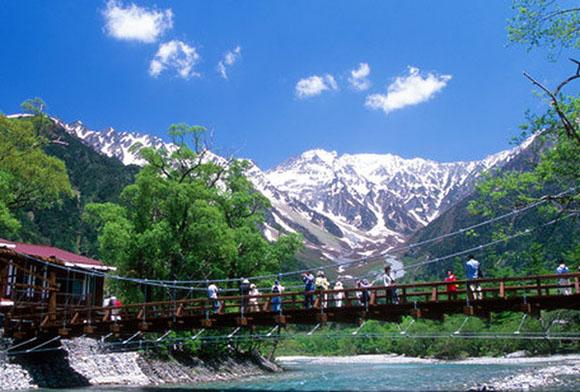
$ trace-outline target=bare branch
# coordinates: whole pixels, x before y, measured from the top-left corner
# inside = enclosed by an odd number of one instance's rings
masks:
[[[575,74],[561,82],[554,91],[551,91],[546,87],[526,72],[523,73],[525,77],[542,90],[550,97],[553,106],[561,122],[568,137],[580,145],[580,136],[573,123],[567,117],[561,108],[558,96],[562,88],[572,81],[576,79],[580,78],[580,64],[577,60],[569,59],[578,66]]]

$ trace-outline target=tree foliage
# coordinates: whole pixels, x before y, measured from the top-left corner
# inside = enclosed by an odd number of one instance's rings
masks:
[[[560,255],[573,263],[578,262],[577,254],[578,242],[576,234],[578,230],[577,217],[579,212],[580,190],[580,167],[577,160],[580,155],[580,98],[576,95],[565,95],[565,91],[580,78],[580,63],[572,59],[576,72],[552,89],[545,86],[528,74],[524,74],[549,100],[549,107],[545,112],[538,115],[529,114],[527,123],[522,126],[519,142],[527,138],[534,138],[533,143],[539,150],[539,160],[533,163],[531,170],[519,171],[515,170],[489,174],[477,187],[479,198],[469,204],[469,212],[490,217],[542,200],[549,201],[520,219],[528,225],[533,221],[537,224],[551,219],[572,218],[572,223],[567,222],[564,227],[569,231],[565,240],[557,244]],[[534,0],[514,0],[516,14],[510,21],[508,30],[510,41],[526,45],[528,49],[536,47],[546,47],[552,51],[556,49],[580,47],[580,30],[579,8],[564,7],[556,1]],[[524,273],[546,272],[546,259],[548,254],[553,254],[555,245],[546,243],[549,237],[540,238],[536,237],[524,248],[510,251],[510,257],[517,260]],[[515,231],[518,222],[513,221],[496,227],[493,236],[500,239]]]
[[[230,278],[280,271],[281,265],[292,258],[301,244],[301,239],[295,235],[284,236],[271,243],[264,238],[260,230],[269,201],[255,189],[244,175],[250,164],[245,161],[231,160],[227,161],[212,154],[206,147],[203,128],[184,124],[171,126],[169,133],[175,147],[170,149],[136,148],[147,164],[138,174],[134,183],[123,189],[119,203],[88,204],[84,218],[97,227],[99,233],[100,253],[105,260],[117,266],[122,274],[159,279],[176,280],[220,278]],[[191,140],[193,148],[187,147],[187,139]]]
[[[514,13],[508,24],[508,37],[511,42],[524,45],[529,50],[534,48],[543,47],[550,50],[552,60],[563,49],[580,49],[580,7],[574,6],[573,2],[569,2],[550,0],[515,0],[512,6]]]
[[[49,121],[41,110],[45,106],[39,98],[32,101],[28,101],[23,104],[24,108],[33,109],[31,116],[20,119],[13,119],[0,115],[0,231],[9,234],[15,234],[21,226],[15,215],[16,211],[23,208],[46,208],[60,201],[64,197],[72,195],[72,190],[64,163],[60,160],[45,153],[43,149],[49,142],[42,134],[42,130]]]

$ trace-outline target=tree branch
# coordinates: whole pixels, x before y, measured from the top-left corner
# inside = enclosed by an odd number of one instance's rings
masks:
[[[552,101],[552,105],[556,111],[561,122],[568,137],[580,145],[580,136],[574,125],[567,117],[561,108],[558,96],[562,88],[572,81],[576,79],[580,78],[580,62],[573,59],[569,59],[577,65],[577,69],[575,74],[569,77],[559,84],[555,90],[551,91],[546,87],[526,72],[523,72],[524,76],[548,95]]]

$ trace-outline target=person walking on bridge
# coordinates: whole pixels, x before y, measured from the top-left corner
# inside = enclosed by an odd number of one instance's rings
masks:
[[[276,313],[281,313],[282,309],[282,297],[280,296],[275,296],[271,297],[272,311]],[[271,292],[274,294],[280,294],[284,291],[284,287],[282,286],[278,280],[275,280],[274,284],[272,287]]]
[[[213,283],[212,283],[208,285],[207,292],[208,298],[212,306],[214,313],[218,313],[218,312],[220,308],[220,303],[218,299],[218,292],[219,290],[217,286]]]
[[[445,278],[445,282],[447,282],[447,289],[448,299],[451,300],[457,300],[457,292],[458,286],[453,282],[457,281],[457,278],[455,274],[454,274],[452,270],[448,270],[447,273],[447,277]]]
[[[313,291],[315,290],[315,279],[312,273],[307,272],[302,275],[302,279],[305,285],[305,291],[304,308],[308,309],[312,308],[314,301]]]
[[[394,275],[391,270],[391,266],[387,265],[384,269],[383,280],[383,285],[385,286],[386,296],[386,303],[397,304],[398,302],[398,297],[396,292],[395,283],[396,283]]]
[[[316,289],[320,291],[324,291],[329,289],[330,285],[327,278],[326,277],[324,271],[319,271],[318,270],[317,275],[315,282]],[[322,307],[325,308],[327,307],[327,293],[326,295],[325,293],[320,295],[319,301]]]
[[[240,286],[240,294],[241,298],[240,307],[240,312],[243,313],[248,310],[249,299],[250,287],[250,281],[247,279],[242,279]]]
[[[259,312],[260,308],[259,307],[259,299],[256,297],[260,296],[260,292],[257,287],[253,282],[250,286],[249,299],[249,306],[250,312]]]
[[[343,300],[345,296],[345,292],[340,291],[333,294],[334,303],[335,307],[339,307],[338,308],[342,307]],[[344,289],[343,285],[341,281],[336,281],[335,286],[334,285],[333,290],[342,290]]]
[[[474,255],[469,255],[468,260],[465,265],[466,271],[466,275],[468,280],[475,280],[483,278],[480,262],[476,260]],[[480,284],[477,282],[469,282],[468,287],[469,294],[472,299],[483,299],[483,295]]]
[[[371,294],[369,288],[373,286],[372,285],[367,279],[362,279],[357,282],[357,286],[361,289],[360,294],[360,301],[362,306],[367,307],[369,303]]]
[[[560,294],[566,295],[570,295],[572,294],[570,286],[570,280],[567,278],[560,278],[559,281],[560,286],[562,286],[561,290],[560,288]],[[564,261],[561,258],[559,261],[559,265],[556,270],[556,271],[558,275],[565,274],[569,273],[569,269],[566,265]]]

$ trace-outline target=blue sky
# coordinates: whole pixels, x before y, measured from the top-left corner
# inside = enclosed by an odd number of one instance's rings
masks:
[[[48,103],[48,112],[67,121],[81,120],[94,130],[110,127],[164,136],[169,124],[180,122],[203,125],[212,131],[216,151],[254,159],[262,168],[269,168],[308,149],[321,148],[342,153],[392,153],[407,157],[422,157],[442,161],[478,159],[507,147],[527,109],[543,110],[545,103],[532,93],[532,86],[521,76],[524,69],[548,84],[554,84],[571,70],[564,60],[549,63],[542,52],[527,53],[522,47],[506,46],[506,19],[511,15],[510,2],[501,0],[457,1],[223,1],[61,1],[53,2],[25,1],[3,2],[0,11],[0,41],[3,45],[0,66],[0,112],[17,113],[21,101],[38,95]]]

